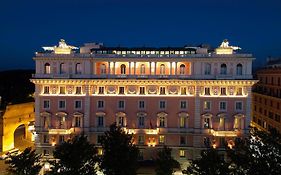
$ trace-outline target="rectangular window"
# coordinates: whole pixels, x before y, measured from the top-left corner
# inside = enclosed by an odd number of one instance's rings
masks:
[[[99,88],[98,94],[104,94],[104,87],[99,87],[98,90]]]
[[[210,88],[209,87],[205,87],[204,91],[205,93],[205,95],[210,95]]]
[[[187,109],[187,101],[180,101],[180,109]]]
[[[223,102],[219,102],[219,110],[221,111],[225,111],[227,107],[227,104],[224,100]]]
[[[179,155],[181,158],[185,157],[185,150],[179,150]]]
[[[180,117],[180,128],[186,128],[186,117]]]
[[[77,116],[75,118],[75,127],[81,127],[81,117]]]
[[[119,94],[125,94],[125,88],[123,87],[119,87]]]
[[[101,144],[101,141],[103,137],[103,135],[97,135],[97,144]]]
[[[180,136],[180,145],[186,145],[186,136]]]
[[[237,91],[236,95],[242,95],[243,91],[243,89],[241,87],[237,89]]]
[[[145,95],[145,87],[139,87],[139,94],[141,95]]]
[[[43,108],[46,109],[50,109],[50,100],[44,100],[43,103]]]
[[[160,95],[165,95],[166,94],[165,91],[165,87],[160,87]]]
[[[165,136],[163,135],[159,135],[159,144],[165,144]]]
[[[82,101],[80,100],[75,100],[74,103],[74,108],[77,109],[81,109],[82,107]]]
[[[235,102],[235,107],[236,111],[242,111],[243,107],[243,103],[240,101],[239,102]]]
[[[280,115],[279,114],[275,114],[275,120],[276,122],[280,122]]]
[[[181,95],[186,95],[187,94],[187,90],[186,87],[181,87]]]
[[[48,86],[44,86],[44,90],[43,93],[45,94],[49,94],[50,92],[50,87]]]
[[[59,88],[60,92],[59,93],[61,94],[65,94],[66,92],[66,88],[65,87],[61,87]]]
[[[103,127],[104,125],[104,117],[102,116],[97,116],[97,126],[99,127]]]
[[[43,135],[43,143],[49,143],[49,139],[48,135]]]
[[[138,119],[138,126],[142,128],[143,126],[144,128],[145,122],[145,117],[143,116],[139,116]]]
[[[118,100],[118,109],[125,109],[125,101],[124,100],[120,100],[119,102]]]
[[[59,135],[59,143],[63,143],[64,141],[64,136],[63,135]]]
[[[145,109],[145,101],[141,100],[139,102],[138,108],[139,106],[139,109]]]
[[[204,122],[203,127],[206,128],[210,128],[210,118],[204,118]]]
[[[203,109],[208,111],[211,110],[211,102],[209,101],[204,101],[203,105]]]
[[[76,87],[76,92],[74,93],[78,94],[82,94],[82,87],[78,86],[80,87]]]
[[[97,103],[97,108],[101,109],[104,108],[104,101],[102,100],[98,100]]]
[[[139,135],[138,138],[138,144],[144,144],[144,135]]]
[[[159,103],[159,108],[161,109],[165,109],[166,107],[166,101],[162,101],[162,99]]]
[[[223,87],[221,89],[221,94],[219,95],[226,95],[226,89],[227,88]]]
[[[58,104],[58,108],[61,109],[65,109],[66,107],[66,101],[64,100],[59,100]]]

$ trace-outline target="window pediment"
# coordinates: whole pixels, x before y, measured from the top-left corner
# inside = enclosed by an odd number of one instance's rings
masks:
[[[166,117],[168,114],[164,112],[161,112],[156,115],[159,117]]]
[[[181,112],[177,114],[179,115],[177,116],[182,117],[189,117],[189,114],[185,112]]]
[[[218,112],[217,117],[222,118],[226,118],[227,117],[227,113],[219,113]]]
[[[83,116],[83,113],[78,112],[74,112],[73,115],[74,116]]]
[[[41,112],[40,115],[41,116],[51,116],[51,113],[44,111],[45,112]]]
[[[238,113],[233,116],[236,118],[241,118],[245,117],[245,115],[241,113]]]
[[[59,116],[67,116],[67,113],[65,112],[58,112],[54,115]]]
[[[138,111],[137,116],[147,116],[147,113],[145,112],[139,112]]]
[[[105,116],[106,114],[106,113],[99,111],[101,112],[96,112],[96,116]]]
[[[126,116],[126,113],[122,112],[117,112],[116,115],[118,117]]]
[[[213,114],[211,113],[205,113],[201,115],[203,118],[209,118],[213,117]]]

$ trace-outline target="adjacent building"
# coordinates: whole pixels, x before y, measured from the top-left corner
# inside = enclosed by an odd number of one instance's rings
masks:
[[[257,71],[256,75],[259,82],[255,86],[253,90],[253,115],[252,124],[258,128],[262,130],[268,131],[274,127],[280,134],[281,130],[281,122],[280,118],[281,114],[281,58],[268,58],[266,67]]]
[[[57,47],[44,47],[45,52],[37,52],[34,58],[36,65],[36,72],[31,80],[35,85],[36,120],[35,124],[36,136],[36,147],[38,151],[47,154],[52,154],[54,146],[83,131],[89,138],[90,142],[100,145],[100,138],[109,127],[114,122],[128,132],[134,134],[134,142],[140,149],[140,159],[149,159],[154,155],[157,148],[167,145],[173,149],[173,156],[181,162],[196,158],[206,146],[222,147],[226,144],[232,146],[235,138],[244,136],[248,131],[251,119],[251,88],[256,81],[252,79],[252,62],[254,58],[251,54],[243,54],[235,51],[238,47],[229,46],[228,41],[224,40],[219,47],[213,50],[202,47],[178,47],[156,48],[142,47],[138,48],[116,47],[107,47],[100,43],[89,43],[79,48],[67,45],[62,39]]]

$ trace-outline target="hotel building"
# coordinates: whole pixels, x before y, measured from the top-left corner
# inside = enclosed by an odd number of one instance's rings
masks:
[[[264,68],[257,71],[256,75],[259,82],[254,86],[253,93],[253,97],[252,118],[253,116],[252,123],[253,125],[262,130],[268,131],[274,127],[277,131],[277,132],[281,133],[281,118],[280,120],[281,112],[281,58],[270,58],[267,62],[267,66]]]
[[[242,54],[234,51],[239,47],[229,46],[227,39],[215,50],[199,47],[137,48],[106,47],[100,43],[90,43],[78,48],[67,45],[62,39],[57,47],[44,47],[45,51],[36,53],[34,59],[36,63],[36,71],[31,81],[35,84],[36,144],[37,151],[51,155],[55,145],[83,131],[92,143],[100,146],[100,138],[109,128],[110,124],[115,123],[123,127],[126,132],[134,134],[134,142],[140,149],[142,159],[150,159],[155,153],[157,148],[166,145],[173,149],[173,156],[181,162],[196,158],[206,146],[222,147],[226,144],[231,146],[235,137],[242,137],[247,133],[251,118],[251,88],[256,81],[252,79],[252,62],[254,58],[251,54]]]

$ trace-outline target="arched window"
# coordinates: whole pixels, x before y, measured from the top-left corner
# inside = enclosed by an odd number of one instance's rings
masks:
[[[160,66],[160,73],[161,75],[165,75],[165,66],[166,65],[162,64]]]
[[[66,72],[66,64],[65,63],[61,63],[60,66],[60,72],[59,70],[60,74],[65,74]]]
[[[106,74],[106,65],[105,64],[101,64],[100,69],[100,73],[102,74]]]
[[[209,63],[205,63],[205,67],[204,74],[206,75],[210,75],[211,73],[211,64]]]
[[[126,74],[126,67],[123,63],[120,67],[121,71],[121,74]]]
[[[140,74],[145,74],[145,65],[143,64],[141,64],[140,70]]]
[[[185,73],[185,66],[186,65],[182,64],[180,66],[180,75],[184,75]]]
[[[236,74],[238,75],[242,75],[242,64],[238,63],[240,64],[237,64],[236,69]]]
[[[226,64],[221,64],[221,69],[220,74],[222,75],[226,75],[227,73],[227,68]]]
[[[82,74],[82,67],[81,63],[77,63],[75,66],[75,74]]]
[[[51,67],[49,63],[45,63],[44,68],[44,74],[50,74],[51,72]]]

